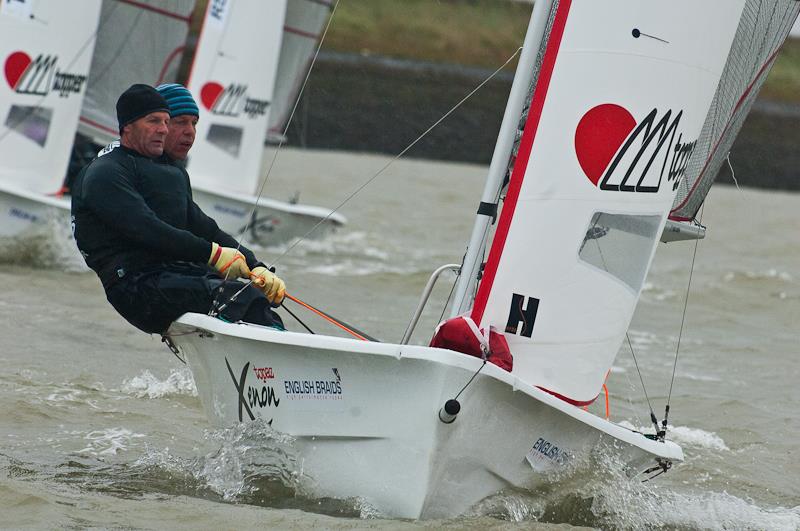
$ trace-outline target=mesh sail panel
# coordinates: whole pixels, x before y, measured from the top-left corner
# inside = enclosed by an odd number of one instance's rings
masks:
[[[88,81],[87,92],[81,112],[79,130],[94,139],[96,143],[104,144],[118,137],[115,105],[119,95],[133,83],[145,83],[153,85],[174,81],[181,60],[191,15],[195,4],[195,0],[103,0],[95,50]]]
[[[694,218],[727,156],[759,91],[771,68],[778,50],[787,36],[800,10],[800,3],[796,0],[747,0],[720,82],[702,130],[686,168],[685,178],[680,181],[670,218],[679,221],[690,220]]]
[[[332,2],[327,0],[288,0],[286,18],[270,117],[269,132],[273,140],[280,140],[295,103],[319,42],[323,30],[331,14]]]

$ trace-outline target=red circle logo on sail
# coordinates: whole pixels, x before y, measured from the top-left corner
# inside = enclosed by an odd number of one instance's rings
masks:
[[[17,84],[25,71],[31,63],[31,58],[25,52],[17,51],[9,55],[5,62],[4,69],[4,74],[9,85],[12,89],[16,88]]]
[[[217,100],[224,90],[224,87],[219,83],[211,81],[204,84],[200,91],[200,99],[205,108],[210,111],[213,107]]]
[[[575,132],[575,150],[579,164],[590,181],[596,186],[617,151],[636,125],[636,121],[628,110],[619,105],[607,103],[596,106],[586,112],[579,122]]]

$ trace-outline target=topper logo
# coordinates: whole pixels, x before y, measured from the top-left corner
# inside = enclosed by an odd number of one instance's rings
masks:
[[[250,118],[265,115],[270,102],[247,97],[247,85],[239,84],[230,84],[225,88],[219,83],[212,81],[204,84],[200,92],[200,99],[204,107],[213,114],[225,116],[238,117],[243,113]]]
[[[575,149],[578,162],[591,183],[605,191],[658,193],[667,167],[667,182],[673,182],[673,190],[677,188],[679,178],[684,175],[689,158],[697,142],[682,143],[682,132],[675,138],[684,111],[674,113],[669,109],[659,118],[658,109],[653,109],[639,124],[627,109],[615,104],[603,104],[590,109],[577,124],[575,135]]]
[[[87,76],[58,71],[57,66],[58,56],[54,55],[39,54],[34,61],[26,52],[16,51],[8,56],[4,65],[4,73],[8,84],[16,93],[23,94],[45,96],[52,91],[58,92],[61,97],[65,97],[71,93],[79,93]]]

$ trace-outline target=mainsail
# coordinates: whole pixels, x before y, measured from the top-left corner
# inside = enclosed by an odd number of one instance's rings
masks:
[[[91,63],[100,8],[100,0],[82,0],[78,2],[3,2],[0,6],[0,56],[3,62],[4,79],[0,84],[0,182],[42,194],[56,192],[60,187],[67,165]]]
[[[684,167],[702,128],[727,59],[745,1],[720,0],[697,3],[684,0],[667,4],[621,1],[609,4],[585,0],[559,0],[551,11],[548,33],[542,44],[535,85],[503,208],[470,316],[483,327],[504,331],[514,357],[514,375],[576,404],[590,403],[597,395],[627,329]]]
[[[216,190],[224,190],[251,195],[255,193],[258,182],[264,143],[271,107],[287,0],[264,0],[259,2],[210,3],[206,13],[188,85],[202,111],[198,125],[195,146],[188,163],[193,184]]]
[[[105,144],[119,137],[115,108],[116,101],[120,94],[134,82],[156,85],[175,80],[182,56],[195,0],[103,0],[95,54],[91,65],[86,96],[81,114],[79,131],[90,137],[98,144]]]
[[[278,66],[278,70],[270,116],[268,134],[270,139],[282,139],[285,128],[311,64],[315,52],[320,40],[322,31],[331,14],[332,0],[288,0],[285,24],[283,28],[283,39]]]
[[[775,60],[778,50],[785,40],[800,10],[800,3],[796,0],[748,0],[745,5],[728,59],[721,79],[702,130],[686,168],[685,179],[680,180],[677,195],[669,218],[677,221],[693,220],[726,158]]]

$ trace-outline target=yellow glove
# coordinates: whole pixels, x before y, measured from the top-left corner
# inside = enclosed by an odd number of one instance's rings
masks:
[[[273,273],[263,266],[258,266],[253,269],[250,276],[253,280],[253,284],[263,291],[269,302],[275,305],[279,305],[283,301],[285,294],[285,283]]]
[[[244,278],[249,278],[250,274],[250,270],[246,262],[244,255],[236,249],[228,247],[222,247],[216,243],[212,243],[212,249],[208,264],[216,269],[220,275],[229,279]]]

